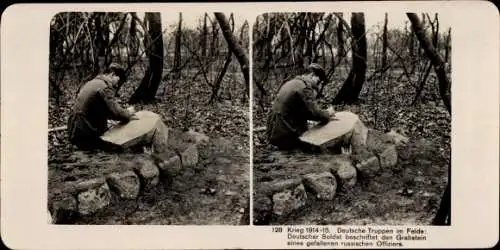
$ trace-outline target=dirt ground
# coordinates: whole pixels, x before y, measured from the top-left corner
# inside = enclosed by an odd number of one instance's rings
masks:
[[[369,178],[359,176],[357,185],[348,189],[340,189],[333,201],[317,201],[313,198],[307,199],[307,207],[284,218],[271,218],[268,224],[283,224],[287,225],[300,224],[333,225],[429,225],[439,205],[442,193],[445,189],[447,178],[447,160],[438,155],[436,146],[424,139],[410,141],[407,146],[398,148],[399,154],[398,164],[394,168],[381,170],[376,176]],[[258,186],[259,182],[281,180],[297,177],[302,173],[310,172],[321,168],[321,165],[325,165],[329,155],[308,155],[304,153],[280,154],[264,149],[256,154],[254,164],[254,185]],[[293,161],[300,161],[302,164],[294,164]]]
[[[228,225],[249,224],[249,218],[244,216],[248,214],[249,184],[249,165],[248,148],[224,138],[212,139],[209,144],[202,147],[200,151],[200,161],[198,165],[192,168],[187,168],[181,173],[170,181],[164,181],[153,189],[147,190],[134,201],[125,201],[114,198],[112,205],[101,212],[91,215],[77,218],[75,224],[142,224],[175,225]],[[63,179],[57,177],[64,176],[58,170],[51,171],[51,180],[54,186]],[[86,176],[93,176],[102,173],[103,169],[94,169],[86,169]]]
[[[410,138],[409,146],[401,150],[397,166],[391,170],[381,171],[378,176],[367,180],[359,180],[359,184],[349,190],[341,190],[333,202],[320,202],[308,200],[309,205],[299,213],[291,215],[282,221],[271,220],[269,224],[337,224],[362,225],[367,224],[386,225],[407,224],[405,225],[429,224],[437,209],[447,183],[449,165],[451,161],[451,117],[446,110],[435,85],[426,84],[419,101],[411,105],[416,89],[402,77],[401,69],[394,69],[382,79],[374,78],[364,84],[360,96],[360,101],[354,104],[334,106],[336,111],[349,111],[357,114],[367,127],[385,133],[393,129]],[[276,156],[268,146],[264,132],[253,133],[254,151],[254,186],[260,181],[268,181],[285,179],[303,172],[307,169],[320,167],[323,156],[297,155],[296,159],[302,161],[311,157],[310,162],[301,165],[281,163],[287,161]],[[254,128],[265,127],[272,94],[263,99],[263,107],[258,103],[261,99],[258,93],[254,95],[253,124]],[[319,100],[320,106],[326,108],[337,93],[349,71],[345,71],[343,76],[335,75],[332,82],[325,90],[325,96]],[[281,82],[281,78],[277,79],[270,78],[269,83]],[[417,74],[411,77],[413,82],[418,82]],[[430,77],[435,80],[435,75],[431,73]],[[270,93],[278,90],[275,86]]]
[[[249,223],[250,170],[249,129],[248,102],[243,103],[239,100],[244,90],[242,73],[227,73],[225,78],[230,82],[222,84],[220,92],[221,100],[212,104],[207,103],[210,96],[210,89],[199,79],[194,81],[182,78],[174,82],[164,82],[158,91],[156,101],[151,104],[135,104],[135,110],[148,110],[159,114],[166,125],[170,128],[182,130],[187,128],[203,133],[211,138],[209,144],[200,150],[200,161],[195,167],[186,169],[171,181],[165,181],[155,189],[147,190],[135,201],[121,201],[113,198],[111,206],[99,213],[77,219],[76,224],[134,224],[211,225],[217,224],[234,225]],[[49,189],[69,176],[58,169],[76,149],[68,143],[66,131],[49,133]],[[61,107],[49,106],[49,127],[56,127],[65,125],[79,83],[69,76],[65,83],[68,87],[64,96]],[[139,66],[138,72],[133,72],[129,83],[120,89],[120,99],[124,106],[136,87],[133,83],[139,83],[143,74]],[[106,170],[100,169],[96,174],[84,167],[70,178],[91,177]],[[120,155],[128,159],[140,160],[141,154]],[[112,171],[120,166],[111,166],[105,171]],[[232,98],[226,97],[228,93],[232,94]],[[85,165],[93,165],[88,161]],[[192,72],[185,72],[186,76]]]

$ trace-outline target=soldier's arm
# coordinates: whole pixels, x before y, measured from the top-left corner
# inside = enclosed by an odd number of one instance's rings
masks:
[[[328,112],[325,111],[319,108],[315,100],[314,96],[314,92],[315,91],[310,88],[306,88],[301,92],[299,92],[299,95],[304,103],[309,113],[308,116],[310,120],[318,121],[322,123],[327,123],[330,119]]]
[[[105,103],[111,115],[111,119],[126,122],[132,119],[132,114],[128,111],[120,106],[114,99],[114,91],[110,88],[105,88],[99,91],[99,92]]]

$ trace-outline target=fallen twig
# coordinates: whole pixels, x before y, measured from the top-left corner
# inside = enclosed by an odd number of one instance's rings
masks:
[[[59,126],[61,127],[51,128],[47,131],[49,132],[55,132],[65,130],[67,129],[67,126]]]
[[[261,132],[266,130],[266,127],[265,126],[261,126],[261,127],[254,128],[253,131],[254,132]]]

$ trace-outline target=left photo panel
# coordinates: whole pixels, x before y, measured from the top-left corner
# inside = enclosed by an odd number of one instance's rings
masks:
[[[249,24],[246,18],[235,13],[189,12],[60,12],[53,17],[50,24],[48,138],[48,182],[47,219],[50,224],[125,225],[250,225],[249,60]]]

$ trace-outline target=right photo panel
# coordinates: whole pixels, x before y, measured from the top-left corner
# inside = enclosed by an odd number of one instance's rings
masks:
[[[450,225],[451,127],[451,40],[452,28],[446,13],[362,12],[327,12],[323,13],[292,12],[288,13],[265,13],[258,16],[252,26],[253,48],[253,225]]]

